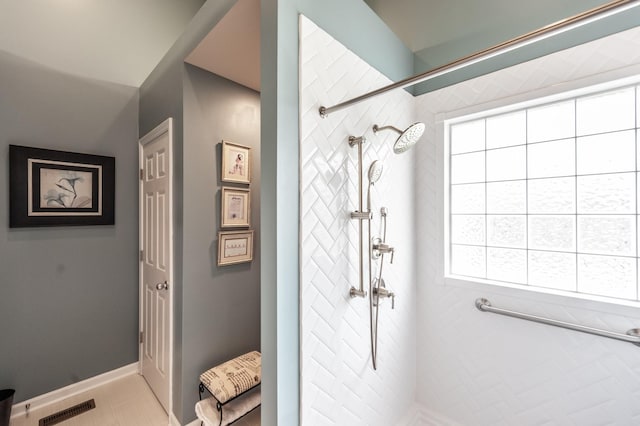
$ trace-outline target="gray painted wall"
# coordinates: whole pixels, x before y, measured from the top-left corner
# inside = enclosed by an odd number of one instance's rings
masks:
[[[174,377],[173,400],[173,412],[179,421],[183,422],[183,393],[196,392],[190,389],[183,390],[183,353],[190,349],[183,345],[183,194],[181,189],[184,185],[183,171],[183,75],[185,67],[184,59],[234,4],[236,0],[218,0],[206,2],[193,19],[183,35],[176,42],[142,85],[140,89],[139,122],[139,136],[147,133],[167,118],[172,116],[174,127],[174,278],[174,349],[173,372]],[[184,407],[185,412],[191,417],[194,407]]]
[[[182,74],[183,66],[182,61],[162,61],[140,88],[139,117],[139,136],[142,137],[169,117],[173,117],[173,171],[174,175],[173,214],[174,237],[173,241],[174,267],[172,283],[174,300],[173,325],[174,352],[173,365],[173,384],[181,383],[182,373],[182,364],[180,356],[182,345],[182,248],[183,201],[181,188],[183,184],[183,168],[182,131],[183,127],[182,96]],[[173,386],[173,413],[180,413],[182,409],[182,388],[178,386]]]
[[[183,308],[182,352],[183,424],[196,419],[194,407],[198,399],[197,390],[200,374],[215,365],[252,350],[260,350],[260,112],[260,93],[190,65],[185,65],[184,84],[184,175],[183,198],[184,202]],[[220,182],[221,144],[222,139],[251,147],[251,228],[255,231],[253,262],[218,267],[217,262],[221,204],[220,187],[226,186],[246,189],[246,185]]]
[[[259,130],[260,126],[259,95],[253,91],[184,63],[184,59],[236,1],[208,1],[194,18],[186,32],[171,49],[140,89],[140,135],[144,135],[167,117],[174,117],[175,188],[174,211],[175,295],[173,412],[181,423],[186,424],[195,418],[194,406],[197,399],[198,374],[218,363],[249,350],[260,349],[260,279],[260,165]],[[220,160],[218,143],[224,138],[253,148],[252,226],[256,231],[254,262],[220,268],[216,267],[218,218],[220,209],[218,164]],[[234,110],[239,104],[244,105],[241,111]]]
[[[0,388],[16,388],[15,403],[138,361],[138,274],[137,159],[138,89],[59,73],[6,53],[0,53],[0,182],[4,194],[0,209]],[[9,229],[8,144],[104,155],[116,157],[116,225],[100,226]]]

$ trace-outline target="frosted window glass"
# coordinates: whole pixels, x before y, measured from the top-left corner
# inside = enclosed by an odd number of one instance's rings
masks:
[[[635,171],[635,131],[627,131],[622,132],[608,133],[600,135],[578,138],[577,143],[577,170],[578,174],[588,174],[618,172]]]
[[[487,250],[487,279],[516,283],[526,283],[527,277],[527,259],[526,250],[508,249],[493,248],[489,247]]]
[[[532,144],[528,145],[528,156],[527,160],[528,174],[529,178],[557,177],[575,175],[575,143],[574,139],[566,139],[550,142]]]
[[[541,216],[531,215],[529,218],[529,237],[528,248],[533,249],[563,251],[575,251],[575,239],[576,231],[575,216],[571,215],[562,216],[558,215],[549,215]]]
[[[635,127],[635,97],[634,88],[627,88],[577,99],[576,104],[576,115],[577,131],[578,135],[586,135],[626,129],[630,129]]]
[[[528,214],[570,214],[576,212],[575,197],[576,177],[568,177],[569,178],[534,179],[528,181]]]
[[[451,214],[485,214],[485,186],[484,182],[479,184],[451,185]]]
[[[451,126],[451,153],[454,154],[484,150],[485,148],[485,122],[484,119],[465,123],[456,124]]]
[[[527,122],[528,142],[536,142],[563,139],[575,136],[575,101],[571,100],[566,102],[557,103],[540,107],[529,109],[527,113]]]
[[[449,129],[451,151],[450,218],[450,270],[453,274],[490,280],[524,284],[558,290],[638,300],[640,289],[636,276],[640,263],[637,241],[640,224],[640,147],[635,147],[640,137],[640,86],[609,91],[451,125]]]
[[[487,181],[526,179],[526,146],[517,146],[519,147],[503,148],[486,151],[487,159]]]
[[[476,153],[455,155],[451,157],[451,184],[466,183],[471,183],[484,182],[485,178],[485,151]]]
[[[485,245],[485,215],[453,215],[451,218],[452,223],[451,228],[451,242],[460,244]]]
[[[486,278],[486,248],[482,247],[470,246],[452,245],[451,273],[461,275],[471,276],[481,278]]]
[[[487,184],[487,213],[502,214],[514,213],[518,214],[522,214],[526,213],[526,180],[518,181],[496,182]]]
[[[526,144],[526,115],[525,110],[513,113],[487,118],[486,122],[487,130],[487,149],[504,147],[509,146]]]
[[[636,215],[620,216],[607,215],[605,216],[578,216],[578,251],[582,253],[636,256],[636,251],[635,243],[636,235]]]
[[[578,255],[578,291],[583,293],[628,299],[636,299],[637,295],[636,286],[636,259],[610,256]]]
[[[526,215],[513,216],[493,215],[487,215],[487,245],[501,247],[526,248]]]
[[[578,205],[578,214],[606,214],[610,213],[625,214],[635,214],[636,210],[636,173],[621,173],[617,174],[609,174],[577,177]]]
[[[529,260],[528,264],[529,272],[529,284],[531,285],[569,291],[576,291],[576,254],[572,253],[567,253],[536,251],[529,251]]]

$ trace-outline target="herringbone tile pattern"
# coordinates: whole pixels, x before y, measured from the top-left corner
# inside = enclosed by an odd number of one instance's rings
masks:
[[[395,156],[390,149],[396,135],[386,132],[374,135],[371,129],[374,123],[407,126],[413,122],[413,97],[402,91],[335,113],[322,120],[317,111],[322,104],[328,106],[387,84],[388,80],[306,18],[302,17],[300,50],[301,84],[300,115],[301,195],[301,312],[302,424],[311,426],[334,425],[391,425],[402,416],[415,399],[416,340],[415,267],[414,231],[414,160],[411,155]],[[349,287],[358,285],[358,223],[350,219],[350,212],[358,209],[357,149],[348,147],[349,135],[365,136],[363,180],[366,188],[368,167],[374,159],[383,161],[384,170],[381,178],[372,189],[373,235],[378,237],[381,233],[379,210],[381,206],[389,207],[388,242],[397,249],[393,265],[385,261],[384,276],[387,286],[397,294],[396,309],[391,311],[388,300],[381,306],[379,315],[378,370],[374,371],[371,364],[368,299],[349,299]]]

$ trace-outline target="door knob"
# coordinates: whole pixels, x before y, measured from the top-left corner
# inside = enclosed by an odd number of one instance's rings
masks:
[[[168,285],[167,281],[163,281],[165,282],[159,283],[156,285],[156,289],[158,290],[166,290],[168,289]]]

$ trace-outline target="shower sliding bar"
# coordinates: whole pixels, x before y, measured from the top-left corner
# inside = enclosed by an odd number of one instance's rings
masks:
[[[320,116],[324,118],[331,113],[345,108],[375,96],[397,89],[408,87],[485,60],[538,41],[568,29],[574,28],[607,16],[616,14],[640,5],[640,0],[615,0],[610,2],[517,37],[461,58],[444,65],[356,97],[330,107],[321,106],[319,110]]]
[[[350,136],[348,142],[350,147],[357,147],[358,151],[358,206],[358,210],[351,212],[351,218],[359,220],[359,287],[357,288],[352,286],[350,289],[350,298],[359,297],[365,298],[367,294],[364,288],[364,284],[363,243],[362,239],[363,231],[363,220],[366,220],[370,222],[372,215],[370,211],[363,211],[362,178],[362,164],[363,160],[362,145],[366,140],[363,136],[361,137]]]
[[[614,339],[625,341],[640,346],[640,328],[629,329],[626,334],[619,333],[566,322],[518,312],[500,308],[493,307],[487,298],[479,298],[475,300],[475,305],[480,311],[493,313],[540,323],[568,329]]]

